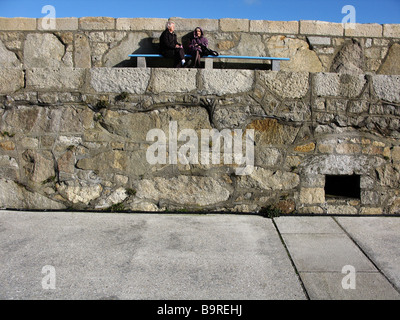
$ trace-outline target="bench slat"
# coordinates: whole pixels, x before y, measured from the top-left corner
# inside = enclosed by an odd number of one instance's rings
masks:
[[[247,56],[240,56],[224,55],[214,56],[210,55],[212,56],[204,56],[201,58],[218,58],[237,59],[246,59],[265,60],[283,60],[287,61],[291,59],[290,58],[270,57]],[[164,57],[160,54],[130,54],[129,57],[152,57],[161,58]],[[185,55],[185,57],[193,57],[190,55]]]
[[[219,55],[218,56],[204,56],[201,58],[205,58],[206,64],[206,69],[213,69],[213,64],[212,59],[240,59],[263,60],[271,60],[272,66],[273,71],[280,71],[280,61],[287,61],[291,58],[269,57],[246,56]],[[128,57],[138,57],[138,62],[137,67],[146,68],[146,62],[145,58],[163,58],[162,54],[129,54]],[[185,54],[185,58],[190,58],[193,56]]]

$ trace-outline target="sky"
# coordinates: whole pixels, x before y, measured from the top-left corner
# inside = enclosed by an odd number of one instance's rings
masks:
[[[351,11],[342,12],[342,8],[346,5],[352,5],[355,10],[355,23],[400,23],[400,0],[272,0],[200,0],[196,1],[190,0],[66,0],[0,0],[0,17],[26,17],[39,18],[44,17],[51,12],[46,10],[42,12],[42,8],[48,4],[54,7],[56,17],[76,17],[99,16],[118,18],[122,17],[131,18],[139,17],[152,18],[168,18],[172,17],[193,18],[207,18],[211,19],[230,18],[257,20],[289,21],[294,20],[316,20],[334,22],[341,22]]]

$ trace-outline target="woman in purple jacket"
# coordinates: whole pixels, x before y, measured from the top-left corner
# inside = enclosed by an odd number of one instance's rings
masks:
[[[200,57],[204,55],[203,51],[201,47],[202,46],[208,47],[208,40],[204,35],[202,28],[198,27],[194,30],[193,37],[193,38],[190,43],[189,48],[190,53],[194,59],[194,63],[193,66],[196,67],[200,67]]]

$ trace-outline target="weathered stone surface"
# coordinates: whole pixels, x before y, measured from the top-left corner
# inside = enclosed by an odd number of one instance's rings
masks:
[[[301,165],[302,172],[305,174],[322,174],[341,175],[364,174],[368,174],[372,169],[372,171],[384,164],[384,160],[380,158],[376,157],[369,157],[361,155],[360,156],[342,155],[336,155],[318,155],[313,157],[308,160],[303,162]]]
[[[65,205],[50,199],[40,194],[29,191],[22,186],[12,181],[5,179],[0,179],[0,208],[15,209],[38,209],[40,210],[49,209],[55,210],[66,209]]]
[[[400,57],[400,44],[396,43],[390,47],[390,48],[384,61],[380,67],[377,73],[379,74],[392,75],[400,75],[400,63],[399,65]]]
[[[165,30],[166,26],[166,23],[168,19],[152,18],[117,18],[116,21],[116,28],[117,30],[140,31],[144,30],[161,31]]]
[[[219,95],[239,93],[246,92],[251,90],[253,85],[255,76],[254,71],[246,70],[231,70],[215,69],[213,70],[201,70],[201,77],[203,86],[207,94],[214,94]]]
[[[0,94],[7,94],[12,93],[16,91],[24,86],[24,72],[21,70],[14,68],[0,68]]]
[[[309,72],[283,72],[259,72],[258,74],[262,82],[266,84],[267,88],[271,90],[275,94],[283,98],[302,98],[307,94],[309,86]]]
[[[214,204],[225,201],[229,198],[230,192],[223,184],[213,178],[209,177],[185,176],[181,176],[174,178],[155,178],[151,180],[143,180],[139,182],[136,195],[139,199],[151,199],[155,201],[164,200],[183,205],[205,206]]]
[[[324,203],[325,201],[325,192],[323,188],[301,188],[300,193],[299,199],[300,203],[305,204],[315,204]]]
[[[248,32],[249,30],[249,24],[250,24],[249,20],[245,19],[240,19],[224,18],[219,20],[219,22],[220,30],[224,32]]]
[[[107,131],[113,134],[129,139],[130,142],[145,142],[147,133],[150,130],[158,127],[160,123],[158,115],[154,112],[144,113],[132,113],[124,111],[118,111],[106,110],[103,115],[101,122],[102,126],[107,129]]]
[[[79,26],[81,30],[110,30],[115,28],[115,20],[114,18],[106,17],[81,17],[83,18],[79,18]]]
[[[139,94],[144,94],[147,88],[150,78],[150,69],[142,69],[112,68],[92,68],[90,71],[91,79],[90,83],[93,89],[97,92],[102,92],[106,93],[109,92],[118,93],[125,92]]]
[[[197,89],[196,78],[197,70],[191,69],[182,70],[173,68],[174,69],[163,69],[153,69],[153,73],[149,90],[152,92],[157,93],[167,92],[170,93],[181,93],[190,92]]]
[[[91,66],[91,60],[90,47],[88,39],[84,34],[76,34],[74,38],[74,66],[77,68],[90,68]]]
[[[78,30],[78,18],[74,18],[71,17],[67,18],[55,18],[55,29],[53,29],[59,31],[63,31],[67,30],[70,31],[74,30]],[[38,19],[37,20],[37,29],[40,30],[48,30],[46,25],[44,29],[43,27],[43,22],[44,20],[46,24],[46,18],[40,18]]]
[[[17,58],[16,54],[6,48],[2,41],[0,41],[0,65],[4,68],[20,68],[22,65],[18,58]]]
[[[193,19],[195,18],[188,19],[176,17],[172,17],[168,20],[175,22],[175,29],[181,31],[192,31],[197,27],[201,26],[204,31],[205,32],[218,31],[219,27],[219,21],[215,19]],[[165,22],[164,24],[164,28],[162,30],[166,29],[165,28]]]
[[[240,177],[238,183],[238,188],[246,188],[250,189],[254,188],[258,188],[266,190],[289,190],[295,188],[299,184],[300,180],[298,175],[294,173],[281,171],[274,171],[262,168],[256,167],[254,171],[249,175]]]
[[[0,20],[0,30],[35,30],[36,28],[36,19],[34,18],[5,18],[1,17]]]
[[[365,64],[364,51],[360,43],[355,40],[351,40],[353,41],[345,43],[334,59],[331,66],[331,72],[359,74],[363,73],[364,67],[365,69]]]
[[[217,107],[213,114],[213,122],[216,127],[220,130],[227,128],[236,129],[241,128],[245,125],[250,121],[249,117],[257,115],[258,116],[264,116],[265,114],[264,110],[260,107],[248,106],[228,106],[226,107]]]
[[[123,173],[135,176],[140,176],[150,171],[151,167],[146,158],[146,154],[145,150],[130,152],[119,150],[113,150],[111,151],[105,151],[91,157],[84,158],[78,161],[76,165],[77,168],[85,170],[90,170],[98,172],[99,176],[107,175],[109,173]]]
[[[27,86],[33,89],[41,89],[65,91],[69,90],[73,91],[77,91],[82,89],[85,80],[85,76],[86,70],[78,68],[57,68],[53,69],[45,68],[35,68],[26,70]]]
[[[30,180],[36,183],[41,184],[45,183],[48,179],[52,180],[55,176],[54,163],[51,153],[47,152],[40,153],[36,151],[30,150],[26,150],[22,155],[23,161],[24,159],[23,167],[25,170],[25,174],[28,178]]]
[[[373,81],[373,88],[378,98],[386,101],[400,103],[400,75],[394,76],[375,75],[372,77]]]
[[[398,24],[383,24],[383,36],[389,38],[400,38],[400,25]]]
[[[366,81],[364,75],[357,75],[330,73],[320,73],[315,75],[314,89],[317,96],[336,96],[353,98],[359,96],[364,88]]]
[[[61,42],[55,35],[48,33],[33,33],[27,35],[24,47],[24,66],[27,68],[58,68],[63,66],[63,62],[62,59],[66,51],[65,46]]]
[[[354,27],[356,28],[349,28],[345,26],[345,36],[352,37],[382,37],[382,25],[374,23],[375,24],[355,24]]]
[[[281,35],[277,36],[273,36],[268,40],[266,45],[269,56],[290,58],[290,61],[281,61],[281,71],[289,71],[300,72],[304,71],[311,72],[319,72],[323,71],[321,62],[317,55],[314,51],[310,50],[309,46],[307,42],[299,39],[295,39],[291,38]]]
[[[90,184],[86,182],[82,181],[67,181],[56,185],[58,190],[66,199],[74,204],[83,204],[87,205],[93,200],[99,198],[101,194],[103,189],[100,184]]]
[[[128,197],[127,193],[125,188],[118,188],[110,194],[107,198],[102,200],[96,205],[96,209],[103,209],[111,207],[113,205],[121,203]]]
[[[120,64],[129,59],[128,55],[134,53],[148,53],[157,52],[151,41],[147,41],[148,37],[147,33],[141,32],[136,32],[134,33],[129,33],[128,36],[121,40],[121,42],[110,50],[104,55],[104,61],[105,67],[118,67]]]
[[[256,144],[266,145],[292,144],[299,130],[299,128],[292,126],[281,124],[277,120],[273,119],[264,119],[262,120],[256,120],[249,124],[246,129],[255,129],[255,138]]]
[[[274,33],[281,34],[297,34],[299,29],[299,22],[297,21],[278,21],[258,20],[251,20],[250,23],[250,32]]]
[[[341,23],[333,23],[321,21],[311,20],[301,20],[300,23],[300,34],[307,34],[313,35],[311,34],[320,35],[343,36],[344,32],[343,27]]]

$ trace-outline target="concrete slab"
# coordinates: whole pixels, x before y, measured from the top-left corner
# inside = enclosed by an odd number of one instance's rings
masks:
[[[382,274],[376,272],[374,273],[368,273],[360,272],[355,274],[354,281],[354,288],[344,287],[342,285],[343,278],[347,276],[347,274],[322,272],[323,273],[313,273],[303,272],[299,274],[307,290],[310,300],[400,300],[400,295],[386,279]]]
[[[363,222],[363,218],[357,217],[342,217],[338,218],[317,216],[313,217],[300,217],[288,216],[274,219],[278,229],[293,260],[310,300],[383,300],[400,299],[400,294],[380,271],[375,266],[375,260],[392,264],[396,263],[397,259],[388,255],[393,254],[398,257],[399,250],[397,246],[399,238],[400,225],[393,221],[385,221],[382,216],[374,220],[367,220]],[[359,249],[359,244],[354,242],[354,238],[365,245],[371,254],[367,256]],[[350,238],[346,232],[355,236]],[[391,230],[388,235],[385,230]],[[386,244],[386,249],[380,248]],[[378,239],[385,239],[384,243]],[[350,267],[352,273],[346,268]],[[354,286],[349,286],[350,282]],[[335,220],[339,221],[340,226]],[[395,269],[394,265],[391,270]]]
[[[282,216],[277,218],[273,218],[281,234],[282,233],[313,233],[311,234],[320,233],[329,234],[334,233],[344,234],[344,232],[338,225],[331,217],[315,216],[316,217],[310,216]]]
[[[160,215],[42,212],[22,212],[0,211],[0,299],[179,299],[225,299],[230,300],[307,299],[285,249],[271,220],[256,216],[222,215]]]
[[[353,242],[344,234],[282,234],[285,243],[292,257],[299,272],[341,272],[344,266],[349,265],[353,266],[357,272],[378,272],[371,262],[364,256]]]
[[[400,293],[400,217],[335,217],[336,220],[362,249],[369,258],[375,263],[378,268],[390,281],[397,289]]]

